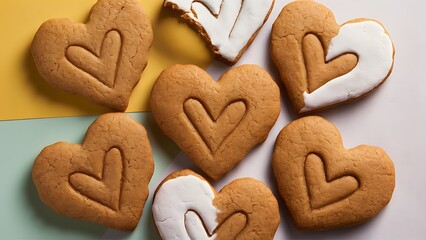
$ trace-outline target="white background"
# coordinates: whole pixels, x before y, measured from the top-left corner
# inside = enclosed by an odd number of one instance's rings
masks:
[[[336,125],[341,133],[346,147],[351,148],[361,144],[383,147],[394,161],[396,172],[396,187],[390,204],[379,214],[368,222],[352,228],[322,232],[304,232],[295,228],[277,191],[271,167],[271,156],[275,139],[282,127],[298,117],[294,112],[285,92],[282,91],[282,106],[281,114],[265,142],[256,148],[234,169],[214,185],[218,191],[232,180],[243,177],[252,177],[263,181],[273,190],[279,201],[281,209],[281,224],[274,239],[425,239],[424,233],[426,225],[426,174],[426,96],[424,92],[426,86],[426,63],[423,58],[426,54],[426,2],[417,0],[324,0],[320,1],[334,12],[337,22],[341,24],[353,18],[374,18],[384,24],[390,34],[396,49],[395,62],[393,73],[383,85],[364,99],[319,114]],[[287,1],[276,0],[275,6],[268,20],[251,46],[237,65],[252,63],[260,65],[269,71],[278,83],[279,77],[269,57],[269,38],[272,24]],[[180,154],[168,169],[167,173],[187,167],[194,168],[192,163],[184,154]],[[229,67],[216,62],[206,70],[217,80]]]

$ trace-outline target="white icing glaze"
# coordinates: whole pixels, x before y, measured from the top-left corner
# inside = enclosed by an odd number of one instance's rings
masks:
[[[338,35],[331,40],[326,59],[328,61],[345,53],[352,53],[356,54],[358,58],[358,62],[356,66],[353,70],[346,74],[330,81],[325,84],[311,93],[304,92],[303,96],[305,105],[300,112],[304,112],[328,106],[354,98],[356,98],[370,91],[380,84],[387,76],[393,64],[393,47],[391,39],[382,26],[376,22],[372,21],[364,21],[360,22],[349,23],[342,26],[339,31]]]
[[[217,48],[222,57],[230,61],[234,61],[241,51],[247,44],[249,40],[258,29],[262,26],[269,11],[273,6],[274,0],[186,0],[166,0],[165,3],[172,3],[178,6],[182,10],[186,12],[186,15],[202,26],[211,40],[211,44]]]
[[[198,215],[194,212],[193,211],[189,211],[185,216],[185,226],[189,235],[190,239],[195,240],[212,240],[216,238],[216,234],[215,234],[210,237],[204,229],[203,223],[202,222]]]
[[[203,225],[205,225],[209,234],[215,230],[218,224],[216,220],[218,211],[213,202],[215,195],[209,184],[205,181],[197,177],[190,175],[179,177],[166,181],[157,192],[152,207],[153,217],[158,230],[163,240],[174,239],[184,240],[197,239],[215,239],[216,233],[209,237]],[[203,224],[198,216],[202,217]]]

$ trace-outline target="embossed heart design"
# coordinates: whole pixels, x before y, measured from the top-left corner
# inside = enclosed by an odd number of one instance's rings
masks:
[[[177,10],[183,14],[182,17],[190,23],[196,28],[199,29],[202,35],[211,46],[213,51],[218,58],[232,65],[236,63],[254,39],[260,29],[268,18],[274,4],[274,0],[166,0],[164,5]]]
[[[35,160],[32,174],[35,185],[42,201],[58,213],[75,218],[99,223],[109,227],[124,230],[132,230],[137,226],[146,200],[148,196],[148,184],[152,176],[154,168],[150,144],[144,127],[127,115],[122,113],[109,113],[101,116],[90,126],[81,145],[61,142],[45,147]]]
[[[41,76],[52,85],[74,94],[79,94],[98,104],[122,111],[126,110],[132,90],[140,80],[141,75],[147,64],[149,50],[153,37],[150,21],[137,0],[121,0],[117,1],[105,0],[99,0],[91,9],[88,22],[84,24],[72,22],[66,19],[53,19],[43,23],[35,35],[31,48],[35,64]]]
[[[123,171],[123,160],[119,148],[111,148],[105,155],[104,163],[102,172],[95,172],[96,176],[92,176],[82,172],[78,172],[72,173],[69,177],[69,183],[76,191],[92,200],[97,202],[116,211],[120,209],[120,196],[121,184],[123,177],[122,175]]]
[[[334,179],[327,179],[327,175],[325,171],[324,165],[320,157],[314,154],[310,154],[306,157],[305,164],[305,174],[306,184],[308,189],[309,201],[312,209],[318,209],[332,204],[348,197],[352,194],[357,190],[359,186],[358,182],[355,177],[349,176],[349,175]]]
[[[154,197],[152,209],[154,221],[163,240],[172,239],[245,239],[262,240],[273,239],[280,220],[278,204],[273,194],[264,184],[257,180],[249,178],[238,179],[226,185],[218,194],[205,179],[190,170],[183,170],[170,174],[158,187]]]
[[[231,70],[226,73],[216,82],[203,70],[193,65],[174,65],[164,70],[158,78],[153,88],[151,96],[151,107],[154,118],[166,136],[170,137],[189,157],[203,171],[213,180],[217,180],[234,167],[256,145],[264,141],[279,115],[280,106],[279,97],[279,88],[266,71],[257,66],[251,65],[244,65]]]
[[[190,121],[212,153],[216,152],[220,146],[238,125],[244,117],[246,111],[246,107],[243,101],[238,101],[231,103],[222,110],[219,114],[218,111],[211,113],[216,115],[211,117],[206,111],[207,108],[203,106],[201,102],[195,99],[189,99],[184,102],[184,111]]]
[[[65,55],[69,62],[70,62],[76,67],[89,74],[101,82],[105,85],[110,88],[114,87],[119,58],[121,47],[121,37],[119,32],[112,30],[106,34],[101,47],[99,56],[90,52],[82,46],[69,46],[66,51]]]
[[[347,102],[352,101],[367,94],[377,88],[390,75],[393,65],[394,50],[392,41],[384,27],[378,21],[367,19],[357,19],[347,22],[340,26],[336,23],[333,13],[324,6],[314,1],[302,0],[293,2],[285,6],[273,26],[271,37],[271,56],[280,73],[281,79],[285,85],[291,100],[297,112],[301,113],[323,110]]]
[[[297,227],[309,230],[320,230],[351,226],[364,222],[379,213],[390,201],[395,185],[395,173],[393,163],[387,154],[381,148],[363,145],[347,150],[343,146],[342,140],[338,130],[330,123],[319,117],[306,117],[295,121],[286,126],[280,133],[277,139],[273,156],[273,169],[278,185],[280,193]]]

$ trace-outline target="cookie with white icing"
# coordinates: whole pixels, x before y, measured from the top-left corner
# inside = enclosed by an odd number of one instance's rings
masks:
[[[250,45],[265,22],[268,18],[274,4],[274,0],[181,0],[165,0],[163,5],[182,13],[182,18],[194,26],[208,43],[217,58],[231,65],[235,64]]]
[[[170,174],[157,188],[153,201],[152,209],[154,222],[160,235],[163,240],[176,239],[184,240],[197,239],[219,239],[264,240],[273,239],[280,222],[279,207],[276,199],[269,188],[259,181],[251,178],[244,178],[235,180],[224,187],[219,193],[201,176],[190,170],[183,170]]]
[[[355,19],[340,25],[336,23],[333,13],[323,5],[310,0],[299,0],[285,6],[273,25],[271,36],[271,56],[280,73],[281,79],[285,85],[290,99],[298,113],[303,113],[324,110],[362,97],[374,90],[386,80],[392,71],[394,59],[394,47],[388,33],[382,24],[374,20],[368,19]]]
[[[299,119],[284,127],[277,138],[273,155],[273,169],[280,193],[297,227],[306,230],[322,230],[353,226],[364,222],[378,214],[390,202],[395,185],[395,172],[393,162],[383,149],[373,146],[361,145],[351,149],[345,149],[338,129],[331,123],[320,117],[309,116]]]

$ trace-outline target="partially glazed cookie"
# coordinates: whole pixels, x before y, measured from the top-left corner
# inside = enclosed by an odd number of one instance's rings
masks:
[[[154,168],[151,148],[146,131],[143,126],[124,113],[110,113],[101,116],[90,126],[81,145],[59,142],[44,148],[35,160],[32,172],[32,178],[42,201],[56,212],[74,218],[98,223],[121,230],[133,230],[138,224],[146,200],[149,194],[148,184],[153,174]]]
[[[278,185],[280,193],[297,227],[306,230],[324,230],[352,226],[364,222],[378,214],[390,201],[395,185],[395,172],[393,162],[383,149],[377,147],[362,145],[352,149],[345,149],[339,132],[334,125],[320,117],[306,117],[297,120],[284,127],[277,138],[273,155],[273,168]]]
[[[278,69],[282,80],[286,87],[289,97],[298,113],[312,112],[329,108],[358,99],[371,92],[387,79],[392,70],[394,57],[394,47],[389,35],[384,26],[375,20],[367,19],[355,19],[340,25],[336,23],[333,13],[323,5],[310,0],[298,0],[285,6],[273,25],[271,36],[271,54],[273,61]]]
[[[204,178],[190,170],[183,170],[171,174],[158,186],[154,198],[152,208],[154,221],[162,240],[177,239],[183,240],[196,239],[213,239],[222,240],[226,239],[257,240],[264,240],[273,239],[280,222],[279,210],[277,201],[269,188],[259,181],[251,178],[243,178],[235,180],[227,185],[218,194],[214,189]]]
[[[181,13],[182,18],[195,27],[209,44],[210,47],[217,58],[231,65],[236,63],[255,38],[258,32],[266,21],[274,5],[274,0],[222,0],[218,1],[206,0],[164,0],[164,6],[169,7]]]
[[[211,178],[217,180],[239,163],[252,148],[266,139],[280,112],[280,93],[277,85],[266,71],[255,65],[245,65],[229,70],[216,82],[202,69],[193,65],[173,65],[162,72],[154,85],[151,96],[151,107],[154,118],[166,136],[170,137],[189,157],[203,171]]]
[[[43,78],[50,84],[65,91],[83,96],[97,104],[119,111],[125,111],[132,91],[139,81],[142,73],[148,62],[148,52],[151,46],[153,37],[150,21],[138,0],[99,0],[91,10],[86,24],[74,23],[67,19],[52,19],[43,23],[35,35],[31,48],[32,55],[38,71]]]

